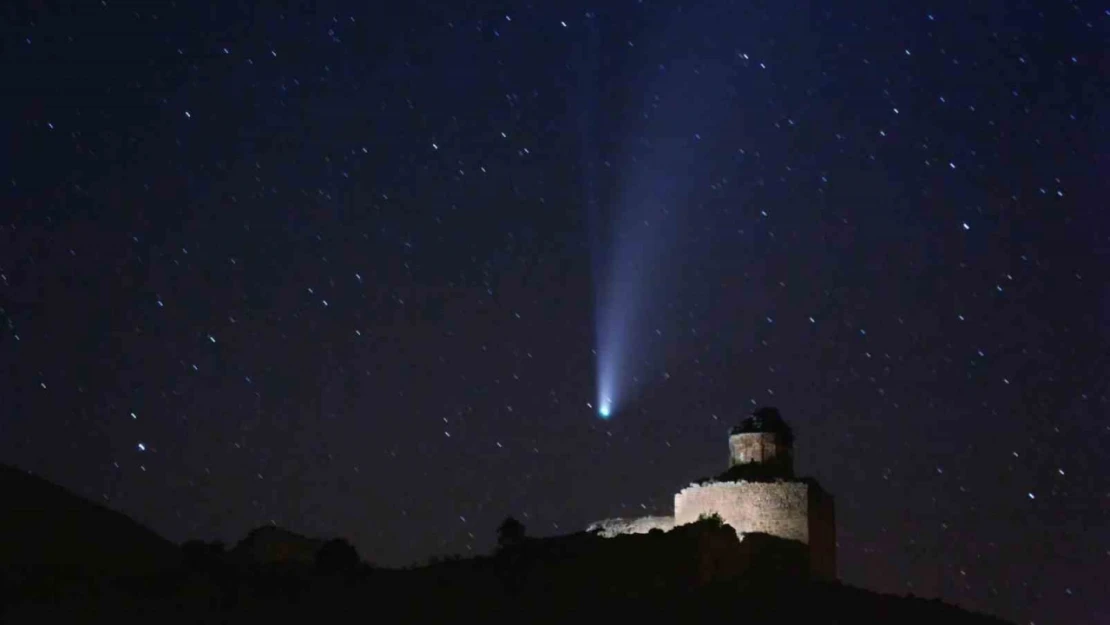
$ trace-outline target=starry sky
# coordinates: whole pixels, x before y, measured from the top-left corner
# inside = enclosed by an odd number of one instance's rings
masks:
[[[887,592],[932,596],[1023,622],[1095,623],[1110,618],[1110,458],[1110,288],[1110,123],[1110,9],[1088,2],[641,1],[583,2],[150,2],[41,0],[2,9],[0,196],[0,457],[139,519],[167,537],[234,540],[271,521],[307,534],[347,536],[372,563],[403,566],[437,554],[486,552],[501,518],[514,513],[536,536],[577,531],[596,518],[670,513],[675,490],[726,467],[728,428],[759,405],[776,405],[796,430],[798,471],[816,477],[837,497],[840,571],[845,582]],[[597,416],[598,373],[607,361],[629,382],[607,421]]]

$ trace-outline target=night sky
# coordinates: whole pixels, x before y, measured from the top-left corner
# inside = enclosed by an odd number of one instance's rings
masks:
[[[438,554],[487,552],[500,519],[514,513],[536,536],[577,531],[598,518],[670,513],[676,489],[727,467],[727,429],[760,405],[776,405],[797,432],[797,466],[837,496],[840,574],[847,583],[899,594],[913,592],[1025,622],[1095,623],[1110,617],[1110,355],[1110,9],[1088,2],[581,2],[217,2],[28,2],[2,10],[0,110],[5,149],[0,162],[0,457],[132,516],[169,538],[237,539],[271,521],[304,534],[346,536],[374,564],[403,566]],[[609,420],[598,417],[599,373],[625,379]]]

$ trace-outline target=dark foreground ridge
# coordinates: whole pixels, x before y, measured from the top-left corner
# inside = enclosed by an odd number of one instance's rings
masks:
[[[670,531],[605,538],[586,532],[551,538],[527,538],[521,524],[508,519],[498,530],[498,549],[490,556],[443,559],[408,569],[381,569],[364,564],[346,540],[316,540],[275,528],[257,528],[231,550],[216,543],[189,542],[178,548],[128,518],[15,469],[0,467],[0,484],[17,505],[0,513],[0,530],[6,538],[0,557],[0,621],[7,623],[80,622],[114,623],[242,623],[370,622],[382,619],[409,623],[450,621],[560,623],[607,618],[648,622],[718,623],[736,620],[746,623],[891,623],[1000,624],[1004,622],[931,600],[883,595],[839,584],[810,581],[806,545],[766,535],[749,534],[740,542],[732,529],[711,517]]]

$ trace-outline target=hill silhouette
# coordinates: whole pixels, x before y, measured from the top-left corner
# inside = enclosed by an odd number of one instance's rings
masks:
[[[466,621],[552,623],[605,619],[707,623],[734,619],[747,623],[885,623],[983,625],[1004,623],[933,600],[891,596],[809,578],[806,545],[764,534],[747,534],[741,542],[732,528],[711,517],[672,530],[606,538],[586,532],[547,538],[529,538],[523,525],[509,518],[498,529],[498,548],[490,555],[469,558],[449,557],[406,569],[380,569],[360,562],[354,549],[342,539],[326,540],[302,536],[276,527],[257,528],[229,551],[220,543],[189,542],[179,548],[132,520],[17,469],[0,466],[0,487],[7,487],[17,505],[0,513],[0,525],[5,537],[0,557],[8,603],[0,608],[0,620],[7,623],[76,622],[120,623],[357,622],[385,619],[412,622]]]
[[[180,565],[180,550],[176,545],[122,514],[90,501],[44,479],[11,466],[0,465],[0,492],[4,493],[5,501],[0,519],[0,602],[11,601],[13,597],[45,592],[75,580],[149,574],[174,568]]]

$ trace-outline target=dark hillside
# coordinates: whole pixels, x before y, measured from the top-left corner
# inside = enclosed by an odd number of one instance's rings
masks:
[[[231,551],[218,543],[191,542],[179,548],[123,515],[87,501],[41,479],[8,467],[1,469],[0,482],[15,504],[0,514],[0,525],[8,538],[0,548],[8,602],[0,616],[4,623],[82,622],[87,623],[249,623],[364,622],[386,619],[402,622],[442,622],[462,619],[483,622],[571,623],[601,618],[650,622],[718,623],[735,619],[747,623],[877,623],[969,625],[997,625],[1003,622],[934,601],[882,595],[838,584],[820,583],[808,579],[807,549],[801,543],[753,533],[740,542],[732,529],[713,517],[669,531],[605,538],[586,532],[547,538],[528,538],[519,524],[505,524],[498,552],[485,557],[440,559],[427,565],[400,570],[376,569],[359,561],[356,551],[342,539],[322,540],[271,527],[254,530]]]
[[[105,577],[127,574],[144,574],[178,566],[180,556],[177,546],[122,514],[90,501],[44,479],[10,466],[0,465],[0,488],[5,500],[0,517],[0,534],[6,538],[0,542],[0,575],[7,584],[33,584],[45,579],[77,578],[90,576]]]

